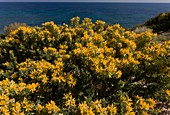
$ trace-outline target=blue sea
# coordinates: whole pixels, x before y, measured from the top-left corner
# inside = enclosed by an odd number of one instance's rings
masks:
[[[102,20],[108,23],[109,24],[113,24],[118,23],[122,26],[128,28],[132,27],[137,24],[141,24],[148,20],[148,19],[157,15],[160,13],[170,11],[170,3],[117,3],[56,3],[58,2],[52,3],[20,3],[18,2],[14,3],[0,2],[0,33],[3,33],[3,30],[4,26],[8,25],[15,22],[26,23],[27,25],[34,26],[41,26],[42,23],[49,21],[53,21],[57,24],[61,24],[65,23],[69,24],[71,18],[77,16],[78,16],[82,19],[86,17],[87,17],[91,18],[94,23],[97,20]]]

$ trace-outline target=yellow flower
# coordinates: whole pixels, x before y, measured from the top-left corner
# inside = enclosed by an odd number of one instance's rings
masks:
[[[0,74],[4,74],[4,70],[0,70]]]
[[[13,105],[12,111],[15,113],[19,113],[20,109],[21,111],[21,106],[19,102],[17,102],[14,104]]]
[[[5,89],[6,94],[9,94],[9,89]]]
[[[12,54],[13,52],[13,50],[10,50],[9,53]]]
[[[112,104],[113,105],[107,106],[107,108],[111,115],[115,115],[117,112],[117,107],[116,107]]]
[[[150,98],[149,97],[148,101],[150,104],[151,108],[153,108],[154,107],[156,103],[155,100],[154,100]]]
[[[1,114],[4,115],[10,115],[10,113],[9,109],[5,106],[6,107],[1,107],[0,110]]]
[[[17,74],[15,73],[10,76],[13,78],[17,78]]]
[[[61,81],[62,82],[66,82],[66,81],[65,77],[60,75],[60,76],[56,78],[60,84]]]
[[[120,78],[122,74],[123,73],[119,70],[115,73],[117,74],[117,78]]]
[[[25,108],[25,111],[31,111],[33,107],[32,103],[31,105],[30,102],[28,102],[27,98],[24,97],[23,103],[21,104],[23,104],[23,108]]]
[[[7,67],[11,64],[9,62],[6,62],[2,64]]]
[[[130,112],[134,109],[130,106],[126,106],[127,113],[128,112]]]
[[[40,104],[38,104],[36,108],[36,110],[39,112],[45,107]]]
[[[6,95],[0,95],[0,105],[3,106],[1,105],[6,105],[8,103],[9,99],[10,98]]]
[[[47,78],[46,74],[43,74],[38,77],[41,79],[42,79],[43,84],[46,84],[48,80],[48,76]]]
[[[36,88],[40,85],[37,83],[36,84],[34,83],[30,84],[29,85],[28,83],[27,88],[32,91],[32,94],[35,90],[36,92]]]
[[[67,82],[70,87],[72,87],[76,85],[76,80],[75,82],[74,78],[72,74],[68,74],[67,77]]]
[[[24,33],[29,34],[31,33],[33,29],[30,27],[21,26],[21,28],[20,26],[18,30],[22,30]]]
[[[143,111],[141,115],[150,115],[148,113]]]
[[[92,108],[90,106],[90,109],[88,113],[88,115],[95,115],[95,113],[94,113]]]
[[[79,104],[79,108],[82,115],[83,114],[87,113],[89,107],[88,106],[85,100],[83,104]]]
[[[170,96],[170,90],[167,90],[165,91],[168,96]]]
[[[146,104],[145,107],[146,110],[148,110],[152,107],[148,104]]]
[[[24,87],[27,85],[25,83],[21,82],[20,84],[19,82],[19,87],[25,88]]]
[[[13,80],[10,84],[9,88],[11,89],[9,90],[18,90],[16,89],[17,87],[16,85]]]
[[[64,99],[66,100],[65,105],[66,107],[70,108],[71,107],[75,107],[76,106],[76,102],[74,98],[72,96],[71,92],[69,93],[64,95]]]
[[[9,82],[9,79],[7,77],[6,79],[2,81],[2,84],[5,86],[7,86]]]

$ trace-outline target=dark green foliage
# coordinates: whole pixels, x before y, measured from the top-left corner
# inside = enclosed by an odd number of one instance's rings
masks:
[[[162,33],[162,32],[166,32],[170,30],[170,12],[166,12],[168,13],[162,13],[157,16],[150,19],[144,23],[144,26],[148,26],[146,27],[153,29],[153,32]]]

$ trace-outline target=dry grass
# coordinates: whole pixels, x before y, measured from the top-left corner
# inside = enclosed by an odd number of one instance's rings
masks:
[[[168,40],[170,40],[170,32],[165,32],[167,33],[163,33],[157,36],[157,38],[155,40],[160,43],[164,42]]]
[[[152,29],[148,28],[145,26],[138,26],[140,27],[136,27],[133,31],[137,33],[139,33],[143,32],[148,31],[152,32]]]

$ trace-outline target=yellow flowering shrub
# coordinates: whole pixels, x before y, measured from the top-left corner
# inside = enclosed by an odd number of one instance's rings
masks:
[[[97,114],[104,115],[113,115],[124,114],[122,115],[149,114],[153,112],[157,101],[168,101],[168,98],[170,86],[170,40],[161,44],[154,41],[156,35],[148,31],[139,33],[129,31],[117,24],[113,25],[108,25],[103,21],[97,20],[94,24],[90,18],[86,18],[80,22],[79,16],[71,19],[70,25],[65,24],[61,25],[57,25],[53,22],[46,22],[40,27],[20,27],[6,36],[5,39],[0,39],[0,114],[6,115],[15,114],[13,115],[26,114],[35,114],[39,115],[46,114],[72,114],[93,115]]]

